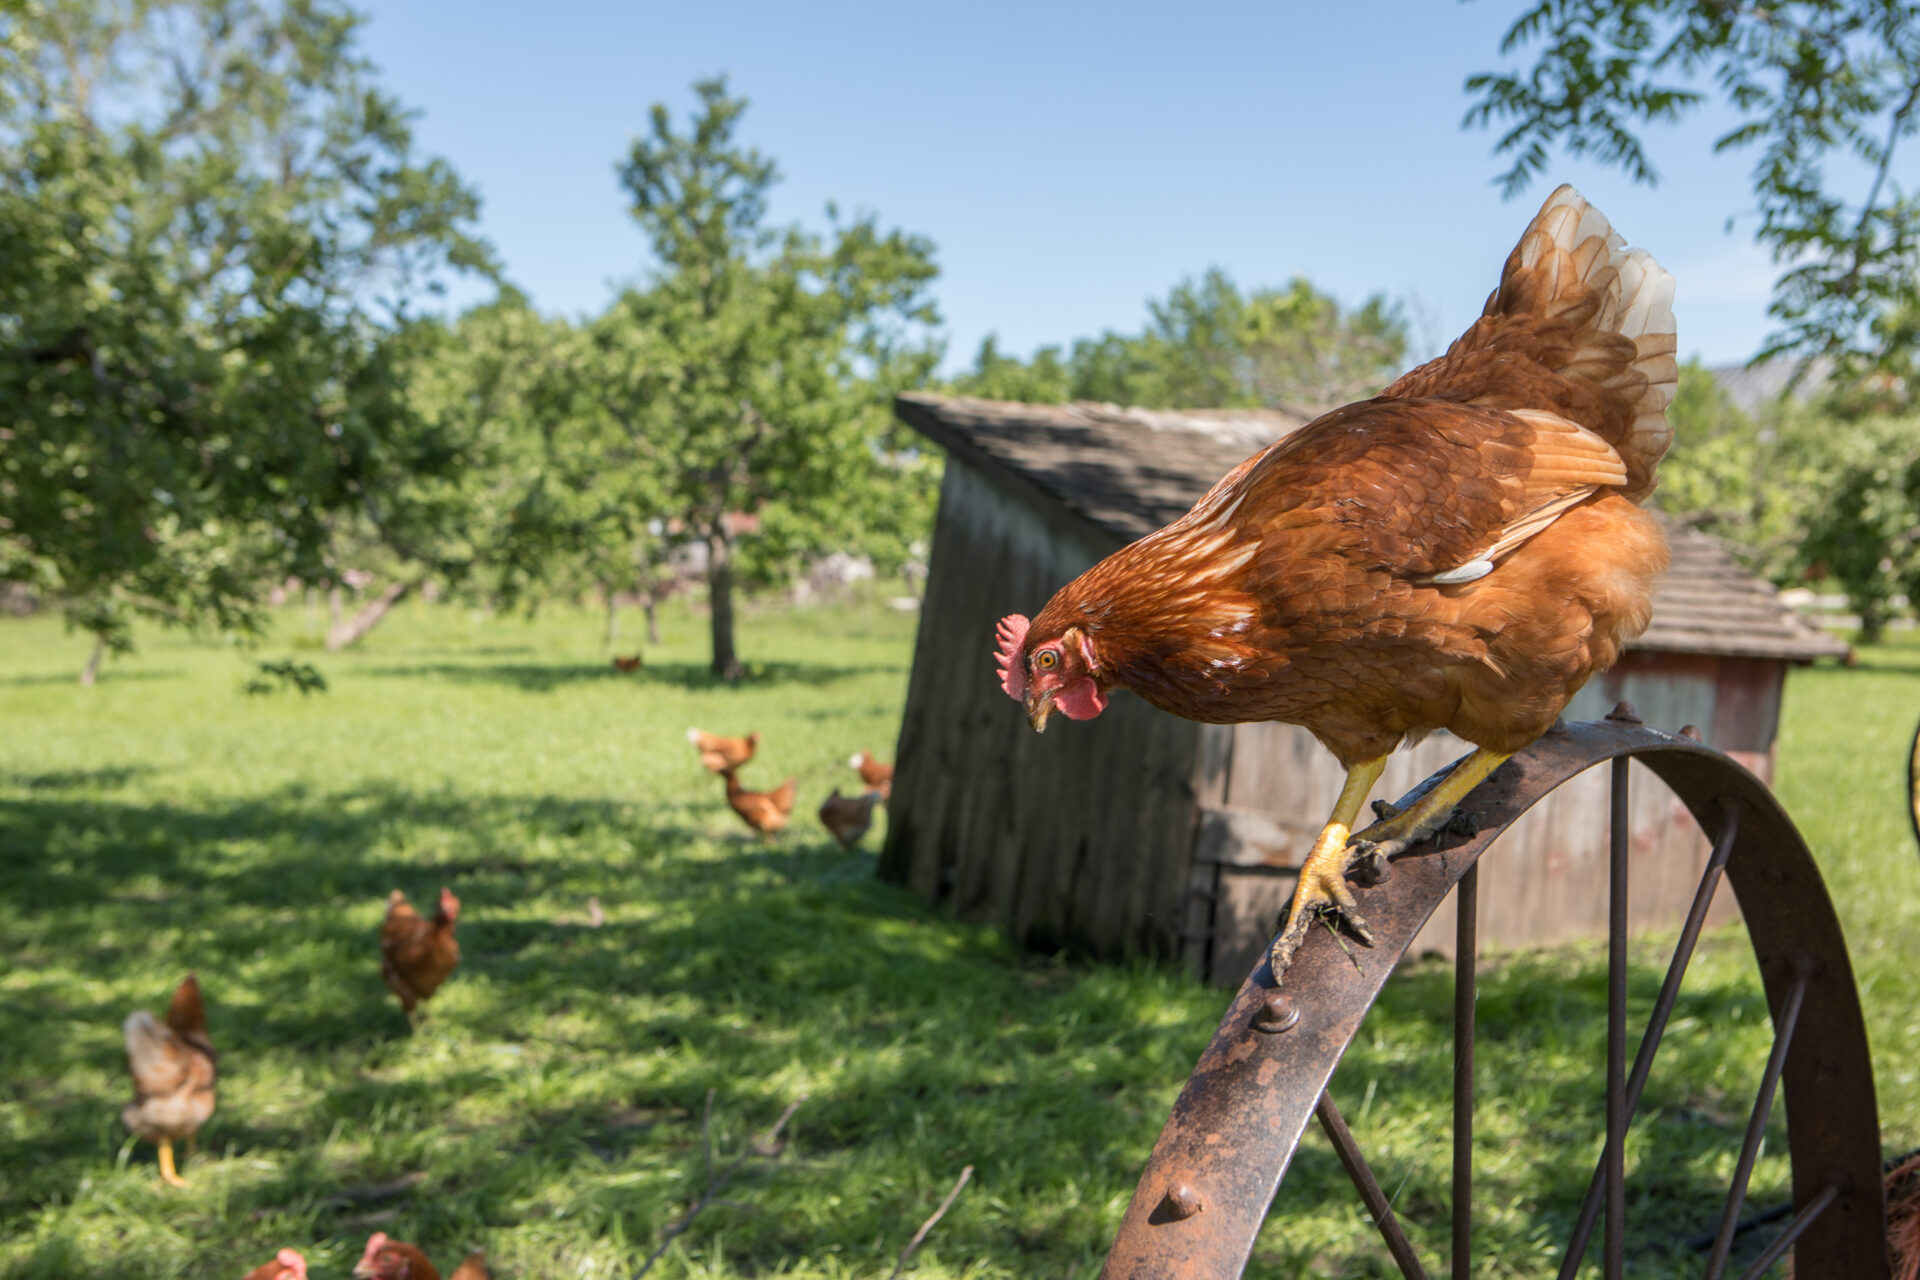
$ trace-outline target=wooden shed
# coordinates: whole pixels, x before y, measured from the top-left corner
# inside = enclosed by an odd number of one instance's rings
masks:
[[[910,394],[896,400],[896,415],[944,449],[948,458],[894,781],[881,873],[971,920],[994,923],[1035,949],[1178,958],[1213,982],[1240,982],[1257,958],[1342,780],[1336,761],[1304,729],[1278,724],[1199,726],[1120,693],[1096,722],[1056,722],[1037,736],[999,688],[992,659],[994,623],[1008,612],[1036,613],[1056,589],[1107,554],[1178,517],[1228,469],[1306,420],[1280,411],[1155,411],[1090,404],[1046,406]],[[1624,697],[1657,727],[1693,726],[1769,780],[1786,667],[1847,649],[1800,619],[1711,538],[1674,528],[1672,569],[1659,588],[1651,627],[1613,670],[1592,682],[1568,709],[1568,719],[1597,718]],[[1480,938],[1511,947],[1605,933],[1605,778],[1594,774],[1566,786],[1527,816],[1482,869]],[[1637,928],[1678,923],[1708,849],[1686,812],[1653,776],[1636,766],[1632,919]],[[1445,732],[1394,756],[1376,796],[1393,797],[1469,748]],[[1445,951],[1454,937],[1450,919],[1436,917],[1417,945]]]

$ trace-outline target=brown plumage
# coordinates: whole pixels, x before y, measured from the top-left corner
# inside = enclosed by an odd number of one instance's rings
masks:
[[[458,965],[461,950],[454,934],[461,903],[449,888],[442,887],[435,915],[429,920],[419,915],[399,888],[390,893],[388,911],[380,932],[381,972],[386,985],[394,992],[411,1024],[415,1019],[417,1006],[430,998]]]
[[[712,772],[721,773],[730,768],[736,769],[753,759],[760,737],[756,731],[743,737],[724,737],[705,733],[697,728],[688,728],[687,739],[695,746],[703,765]]]
[[[734,769],[729,767],[721,771],[725,781],[727,798],[730,806],[748,826],[766,837],[784,829],[796,799],[796,780],[790,778],[774,790],[766,792],[748,791],[741,787]]]
[[[1894,1280],[1920,1280],[1920,1151],[1898,1160],[1885,1176],[1889,1245],[1894,1265]]]
[[[485,1265],[484,1252],[477,1250],[466,1257],[450,1276],[448,1280],[490,1280],[489,1272]]]
[[[190,973],[175,989],[163,1024],[144,1009],[135,1011],[124,1022],[124,1036],[134,1088],[134,1101],[123,1109],[122,1121],[133,1134],[157,1144],[161,1179],[173,1186],[188,1185],[176,1172],[172,1143],[178,1141],[191,1142],[215,1109],[216,1054],[208,1035],[201,993],[195,975]]]
[[[1672,435],[1663,416],[1677,380],[1671,278],[1641,250],[1629,251],[1599,212],[1566,186],[1551,195],[1514,249],[1482,317],[1441,357],[1405,375],[1378,397],[1335,410],[1246,460],[1178,521],[1114,554],[1062,589],[1034,619],[1004,618],[997,638],[1003,684],[1040,730],[1054,709],[1076,720],[1098,715],[1113,688],[1127,688],[1168,712],[1210,724],[1273,720],[1304,725],[1348,767],[1348,784],[1305,869],[1272,967],[1283,972],[1313,912],[1332,913],[1367,940],[1343,877],[1356,855],[1389,856],[1436,831],[1471,785],[1547,729],[1576,691],[1648,625],[1653,581],[1668,563],[1660,526],[1635,504],[1653,489],[1655,468]],[[1419,806],[1348,839],[1362,802],[1392,749],[1444,727],[1481,749]]]
[[[859,796],[843,797],[836,787],[829,797],[821,803],[818,812],[819,819],[844,849],[851,850],[870,829],[874,805],[882,798],[881,791],[871,790]]]
[[[894,766],[877,761],[870,753],[862,750],[849,759],[849,766],[856,770],[867,790],[877,791],[884,797],[889,795]]]
[[[265,1263],[247,1273],[243,1280],[308,1280],[307,1264],[302,1254],[290,1248],[282,1248],[273,1260]]]
[[[642,655],[637,654],[630,656],[614,656],[612,661],[617,672],[630,673],[640,670],[643,664]]]
[[[370,1236],[362,1257],[350,1273],[359,1280],[440,1280],[439,1272],[421,1250],[410,1244],[392,1239],[383,1232],[376,1232]]]

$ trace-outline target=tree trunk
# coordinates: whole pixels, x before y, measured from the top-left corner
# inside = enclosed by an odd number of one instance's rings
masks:
[[[328,595],[329,605],[329,634],[341,628],[343,615],[343,595],[341,587],[336,584],[330,587]]]
[[[616,597],[613,591],[603,588],[606,604],[606,619],[605,646],[610,652],[618,642],[618,609]]]
[[[107,648],[106,636],[96,634],[94,648],[79,677],[79,682],[82,687],[92,687],[96,682],[99,667]]]
[[[390,585],[349,620],[335,623],[329,630],[325,643],[326,651],[334,652],[354,644],[381,622],[393,606],[403,599],[418,586],[420,579],[398,581]]]
[[[658,595],[650,587],[643,596],[643,610],[646,621],[646,636],[648,644],[657,645],[661,644],[658,630],[657,617]]]
[[[308,639],[312,639],[317,633],[318,627],[318,589],[309,585],[305,590],[305,619],[306,635]]]
[[[711,672],[728,683],[739,680],[746,672],[735,653],[734,638],[732,549],[730,537],[722,522],[717,522],[707,536],[708,556],[707,574],[709,587],[712,648]]]

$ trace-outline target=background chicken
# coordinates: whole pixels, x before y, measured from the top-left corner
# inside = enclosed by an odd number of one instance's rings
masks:
[[[307,1264],[302,1254],[290,1248],[282,1248],[274,1259],[255,1268],[245,1276],[243,1280],[308,1280]]]
[[[1653,581],[1668,563],[1663,533],[1641,508],[1672,435],[1664,416],[1677,380],[1671,277],[1642,250],[1629,251],[1601,214],[1565,185],[1554,192],[1520,238],[1480,319],[1441,357],[1406,374],[1377,398],[1339,408],[1271,446],[1228,474],[1183,518],[1110,556],[1061,590],[1032,621],[1014,614],[1000,622],[998,661],[1006,693],[1023,701],[1036,731],[1055,709],[1076,720],[1099,715],[1112,688],[1128,688],[1163,710],[1206,723],[1278,720],[1307,727],[1347,768],[1346,786],[1305,864],[1272,964],[1280,976],[1316,913],[1330,914],[1367,942],[1344,875],[1359,857],[1388,858],[1440,828],[1466,793],[1510,755],[1546,731],[1574,693],[1648,625]],[[1393,748],[1444,727],[1477,749],[1423,800],[1351,837],[1362,806]]]
[[[849,759],[849,766],[857,771],[866,789],[879,792],[883,798],[890,794],[890,787],[893,774],[893,766],[879,761],[862,749]]]
[[[821,804],[818,811],[819,819],[844,849],[851,850],[870,829],[873,807],[882,798],[879,790],[870,790],[859,796],[845,797],[836,788]]]
[[[765,836],[770,836],[785,827],[796,799],[796,780],[791,778],[772,791],[764,792],[747,791],[740,786],[734,767],[722,770],[729,804],[748,826]]]
[[[175,988],[164,1025],[145,1010],[134,1011],[124,1022],[124,1036],[135,1093],[134,1101],[122,1110],[123,1123],[138,1137],[157,1143],[161,1179],[179,1188],[187,1185],[175,1168],[173,1141],[187,1141],[190,1155],[197,1131],[215,1111],[216,1054],[208,1036],[202,999],[196,976],[191,973]]]
[[[761,736],[756,732],[739,739],[708,734],[697,728],[688,728],[687,739],[695,746],[703,765],[713,773],[721,773],[728,769],[737,769],[752,759]]]
[[[460,949],[455,933],[461,902],[448,887],[441,888],[438,908],[431,920],[420,917],[399,888],[392,891],[380,935],[383,981],[397,996],[411,1024],[416,1024],[416,1006],[430,998],[460,962]]]
[[[630,656],[613,656],[612,661],[613,665],[616,670],[623,673],[630,673],[639,671],[643,664],[643,658],[641,654],[635,654]]]
[[[362,1257],[351,1272],[359,1280],[440,1280],[440,1273],[421,1250],[410,1244],[392,1239],[383,1232],[376,1232],[369,1239]],[[454,1271],[448,1280],[489,1280],[482,1251],[474,1251]]]

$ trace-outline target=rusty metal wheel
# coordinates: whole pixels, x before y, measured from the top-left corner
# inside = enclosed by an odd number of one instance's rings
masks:
[[[1909,804],[1908,815],[1917,843],[1920,843],[1920,726],[1917,726],[1910,747],[1908,762],[1908,790]]]
[[[1885,1280],[1889,1274],[1877,1112],[1864,1024],[1841,932],[1816,866],[1802,838],[1763,783],[1734,761],[1694,739],[1645,728],[1623,703],[1607,721],[1562,726],[1506,763],[1465,803],[1481,829],[1473,838],[1411,849],[1382,885],[1357,891],[1376,938],[1375,956],[1400,957],[1448,892],[1460,893],[1455,971],[1451,1276],[1472,1275],[1476,870],[1478,859],[1499,834],[1546,794],[1589,767],[1608,762],[1612,775],[1605,1145],[1564,1252],[1559,1280],[1570,1280],[1584,1264],[1595,1226],[1604,1219],[1600,1271],[1609,1280],[1625,1275],[1625,1137],[1723,873],[1736,893],[1765,989],[1775,1033],[1704,1270],[1708,1280],[1724,1277],[1776,1090],[1785,1098],[1792,1190],[1792,1218],[1739,1274],[1757,1280],[1791,1249],[1796,1280]],[[1236,996],[1181,1094],[1146,1166],[1101,1275],[1112,1280],[1223,1279],[1241,1274],[1310,1116],[1318,1118],[1404,1277],[1427,1275],[1326,1086],[1395,963],[1351,964],[1337,946],[1309,944],[1296,956],[1282,992],[1263,961]],[[1628,760],[1640,760],[1672,789],[1713,841],[1713,849],[1630,1067],[1627,1020]]]

